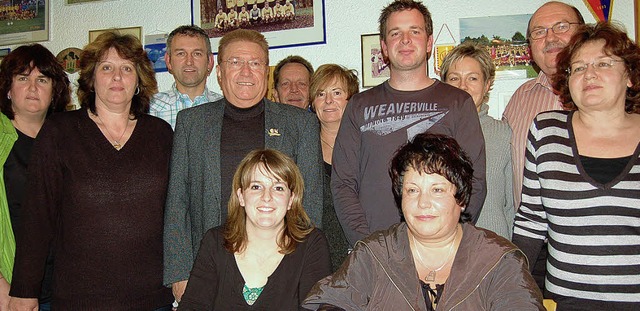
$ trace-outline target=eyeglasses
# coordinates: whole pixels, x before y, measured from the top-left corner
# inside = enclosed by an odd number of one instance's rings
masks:
[[[251,70],[257,71],[260,70],[264,69],[265,63],[257,59],[251,60],[245,60],[233,57],[225,61],[229,67],[230,68],[235,70],[239,70],[243,68],[245,64],[247,64]]]
[[[619,60],[608,58],[604,59],[600,59],[589,63],[581,62],[582,61],[572,63],[567,70],[567,73],[572,76],[575,75],[582,75],[587,69],[588,65],[592,65],[595,71],[602,72],[611,70],[616,62],[624,62],[624,60]]]
[[[554,34],[558,34],[565,33],[569,31],[572,25],[582,24],[580,23],[563,22],[559,22],[548,28],[538,28],[534,29],[530,32],[529,36],[532,40],[536,40],[541,39],[546,37],[548,33],[548,30],[552,30]]]

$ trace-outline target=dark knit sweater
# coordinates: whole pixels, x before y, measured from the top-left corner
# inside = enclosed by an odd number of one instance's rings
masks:
[[[29,167],[27,197],[23,206],[23,220],[16,230],[16,258],[10,295],[17,297],[38,297],[47,251],[52,247],[54,259],[54,273],[52,309],[57,310],[152,310],[170,303],[172,297],[169,289],[162,286],[162,244],[163,212],[168,180],[168,167],[172,141],[172,129],[167,123],[157,118],[145,115],[140,116],[129,140],[120,151],[115,150],[88,115],[86,109],[52,116],[47,120],[35,142],[32,160]]]

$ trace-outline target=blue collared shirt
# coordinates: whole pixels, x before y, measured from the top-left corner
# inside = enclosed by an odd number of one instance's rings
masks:
[[[208,90],[206,85],[203,94],[198,96],[192,101],[187,94],[183,94],[179,92],[174,81],[171,90],[155,94],[151,101],[149,114],[160,118],[168,122],[175,130],[176,116],[180,110],[200,105],[209,102],[217,101],[223,97],[222,95]]]

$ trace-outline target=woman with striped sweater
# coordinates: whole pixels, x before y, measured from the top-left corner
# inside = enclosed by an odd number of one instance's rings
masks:
[[[516,215],[513,242],[521,248],[532,262],[537,257],[545,239],[549,240],[545,297],[554,299],[558,304],[558,310],[638,310],[640,303],[640,145],[640,50],[618,26],[600,22],[577,31],[570,43],[558,56],[558,73],[553,77],[554,89],[558,90],[564,105],[571,111],[554,111],[541,113],[534,120],[528,136],[521,205]],[[550,29],[534,29],[531,31],[546,31]]]

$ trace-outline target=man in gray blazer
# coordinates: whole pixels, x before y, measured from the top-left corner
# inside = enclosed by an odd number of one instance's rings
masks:
[[[303,175],[305,186],[303,204],[312,221],[317,225],[321,224],[323,200],[322,157],[319,136],[319,126],[315,116],[302,109],[288,105],[277,104],[265,99],[268,81],[268,45],[263,35],[255,31],[239,29],[225,35],[219,42],[218,64],[216,68],[217,78],[224,95],[223,99],[180,111],[177,118],[165,215],[164,248],[164,284],[172,286],[175,298],[179,302],[186,286],[189,275],[203,235],[209,229],[223,224],[227,215],[227,204],[229,197],[236,190],[231,188],[231,182],[237,165],[250,150],[261,148],[276,149],[290,156],[298,165]]]

